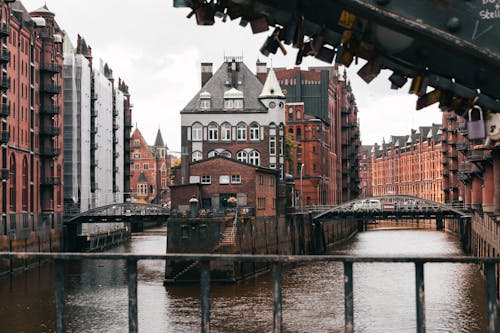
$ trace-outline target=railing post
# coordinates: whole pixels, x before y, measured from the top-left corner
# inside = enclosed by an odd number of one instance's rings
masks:
[[[55,262],[55,300],[56,314],[55,331],[58,333],[65,333],[64,316],[64,268],[62,260],[56,259]]]
[[[487,287],[487,300],[488,322],[488,333],[496,333],[498,329],[497,306],[497,290],[495,274],[495,263],[485,263],[485,271]]]
[[[354,308],[353,299],[353,262],[344,262],[344,295],[345,317],[345,333],[354,333],[354,325],[353,306]]]
[[[138,333],[138,316],[137,293],[137,260],[129,259],[127,262],[128,284],[128,300],[129,322],[129,333]]]
[[[282,305],[282,301],[281,278],[281,263],[274,263],[273,266],[273,333],[281,333],[283,330]]]
[[[425,300],[424,277],[424,263],[420,262],[415,262],[416,292],[416,305],[417,333],[423,333],[426,331],[425,326]]]
[[[209,294],[210,290],[210,261],[202,260],[200,267],[200,277],[201,299],[201,333],[208,333],[210,330],[210,298]]]

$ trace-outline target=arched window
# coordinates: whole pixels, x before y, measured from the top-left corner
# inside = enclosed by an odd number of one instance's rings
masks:
[[[238,161],[248,163],[248,155],[246,151],[239,151],[237,154],[237,159]]]
[[[223,123],[221,126],[221,137],[222,141],[230,141],[231,139],[231,125],[228,123]]]
[[[249,163],[255,165],[260,166],[260,153],[258,151],[254,150],[249,153]]]
[[[296,118],[297,120],[301,119],[301,113],[300,109],[297,109],[296,112]]]
[[[250,140],[259,140],[260,138],[260,128],[258,124],[256,123],[252,123],[250,126]]]
[[[192,126],[192,141],[202,141],[202,125],[199,123],[194,123]]]
[[[215,123],[213,122],[208,125],[208,140],[211,141],[218,141],[218,125]]]
[[[240,141],[246,141],[247,139],[247,128],[246,124],[242,123],[239,123],[237,127],[237,140]]]
[[[219,154],[216,150],[213,150],[207,153],[209,154],[207,155],[209,159],[210,158],[216,156]]]
[[[28,163],[26,157],[23,159],[22,174],[22,210],[27,212],[28,208]]]
[[[14,156],[12,153],[10,160],[10,174],[9,178],[10,182],[9,192],[10,202],[10,211],[16,211],[16,161]]]
[[[220,155],[225,156],[223,157],[231,158],[231,152],[230,152],[226,150],[225,150],[221,152],[220,151]]]
[[[201,160],[203,157],[201,152],[199,151],[194,151],[192,154],[192,159],[193,163],[195,161]]]

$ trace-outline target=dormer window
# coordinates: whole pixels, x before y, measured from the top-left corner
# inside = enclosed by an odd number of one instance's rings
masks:
[[[211,95],[210,93],[205,91],[205,92],[200,93],[200,109],[203,110],[207,110],[211,108]]]
[[[240,91],[234,88],[232,88],[224,93],[224,109],[229,110],[239,109],[243,109],[243,92]]]

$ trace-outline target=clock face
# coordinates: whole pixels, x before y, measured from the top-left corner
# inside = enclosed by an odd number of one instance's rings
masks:
[[[274,108],[276,107],[276,103],[272,101],[272,102],[269,103],[269,108],[273,109]]]

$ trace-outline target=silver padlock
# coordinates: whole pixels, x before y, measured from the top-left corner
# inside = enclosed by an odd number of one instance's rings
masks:
[[[468,137],[470,140],[479,139],[484,139],[486,136],[485,129],[485,125],[483,117],[483,113],[482,108],[476,105],[469,109],[468,114],[467,131],[468,129]],[[472,120],[473,115],[473,111],[476,111],[479,115],[479,119]]]

